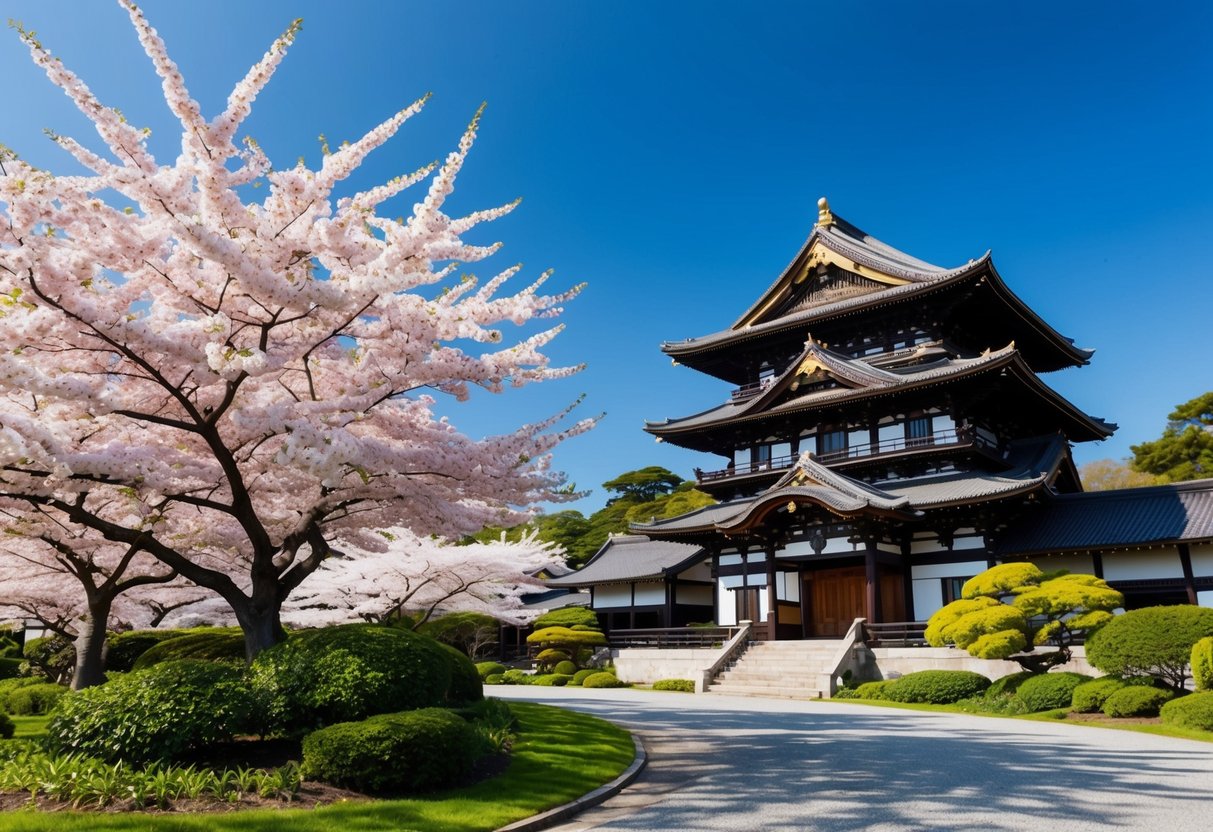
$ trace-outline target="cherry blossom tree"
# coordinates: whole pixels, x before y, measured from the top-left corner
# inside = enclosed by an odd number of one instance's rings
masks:
[[[337,549],[384,551],[389,543],[375,530],[401,527],[452,537],[492,524],[513,525],[526,517],[519,507],[572,497],[550,465],[550,450],[563,439],[593,427],[593,418],[560,427],[565,413],[478,441],[433,413],[436,393],[464,401],[475,386],[491,391],[567,376],[579,367],[554,368],[543,351],[561,327],[541,329],[505,345],[502,327],[555,316],[580,287],[551,296],[539,293],[546,275],[513,295],[501,291],[521,267],[509,267],[483,283],[459,269],[499,250],[465,241],[467,232],[512,210],[516,203],[455,218],[443,212],[476,134],[479,112],[447,159],[364,191],[342,191],[343,182],[425,104],[418,99],[354,142],[326,155],[319,167],[274,168],[255,140],[236,141],[238,131],[300,29],[294,23],[236,85],[221,113],[205,120],[158,34],[129,0],[121,0],[161,81],[166,103],[180,125],[180,153],[170,165],[156,161],[142,132],[101,101],[29,31],[18,30],[33,59],[96,127],[104,151],[60,134],[51,137],[89,172],[65,177],[34,168],[8,151],[0,169],[0,497],[41,511],[90,537],[151,555],[177,574],[223,598],[244,631],[250,657],[282,638],[281,605]],[[424,195],[401,221],[379,214],[394,197],[428,180]]]
[[[0,549],[0,611],[38,621],[45,629],[73,642],[76,656],[72,685],[78,689],[103,682],[106,637],[108,629],[155,625],[162,616],[160,607],[192,604],[211,594],[180,579],[177,573],[135,545],[115,544],[73,528],[64,528],[42,513],[12,514],[0,508],[0,529],[4,534]],[[155,596],[139,591],[156,587]]]

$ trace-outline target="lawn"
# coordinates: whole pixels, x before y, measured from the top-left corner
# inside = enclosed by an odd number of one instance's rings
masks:
[[[1123,730],[1202,741],[1213,743],[1213,733],[1177,726],[1146,723],[1116,723],[1093,721],[1066,720],[1067,708],[1028,714],[1016,714],[976,713],[970,710],[964,710],[954,705],[943,705],[919,703],[903,703],[884,700],[831,699],[821,701],[851,705],[871,706],[932,712],[952,713],[1011,719],[1062,722],[1066,724],[1117,730]]]
[[[420,832],[472,832],[491,830],[572,800],[615,778],[634,760],[634,745],[628,732],[595,717],[534,703],[510,702],[510,706],[520,722],[519,739],[505,773],[475,785],[422,798],[331,805],[312,810],[265,810],[187,815],[172,814],[60,812],[52,813],[21,811],[0,813],[0,832],[33,832],[43,830],[148,830],[167,832],[174,830],[229,830],[251,832],[285,829],[300,832],[416,830]],[[18,735],[34,733],[46,718],[18,718]]]

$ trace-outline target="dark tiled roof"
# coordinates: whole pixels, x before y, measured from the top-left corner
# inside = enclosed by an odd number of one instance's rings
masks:
[[[1013,555],[1120,547],[1213,539],[1213,478],[1177,484],[1056,496],[1047,501],[1035,512],[1028,514],[1005,534],[997,544],[999,554]]]
[[[540,593],[534,593],[523,596],[522,610],[548,610],[576,606],[589,606],[591,598],[589,594],[560,588]]]
[[[702,548],[695,545],[664,541],[657,541],[637,535],[611,537],[588,563],[579,571],[545,582],[552,587],[577,587],[598,584],[626,582],[660,577],[671,571],[679,571],[704,553]]]

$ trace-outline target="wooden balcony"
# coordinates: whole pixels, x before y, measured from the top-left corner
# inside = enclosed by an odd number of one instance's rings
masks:
[[[814,461],[828,465],[833,465],[943,447],[971,446],[994,452],[999,450],[997,444],[968,430],[952,430],[938,432],[926,437],[916,438],[898,438],[852,446],[836,451],[814,455]],[[732,466],[720,470],[695,472],[699,483],[707,483],[735,477],[782,471],[791,467],[799,457],[798,453],[757,462]]]

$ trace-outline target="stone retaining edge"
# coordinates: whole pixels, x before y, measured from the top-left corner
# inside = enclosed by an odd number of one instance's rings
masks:
[[[647,753],[640,739],[632,734],[636,755],[628,768],[612,781],[570,802],[500,828],[495,832],[532,832],[550,827],[556,823],[565,820],[614,796],[634,781],[647,764]]]

